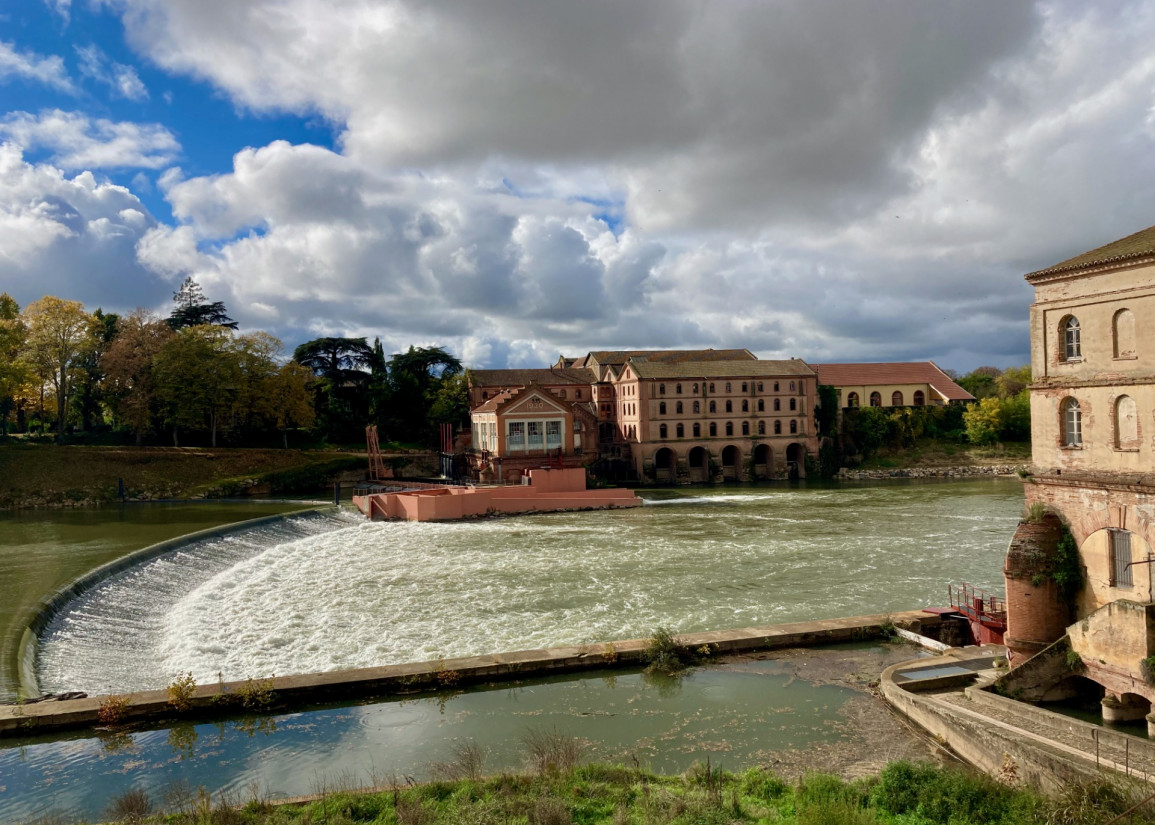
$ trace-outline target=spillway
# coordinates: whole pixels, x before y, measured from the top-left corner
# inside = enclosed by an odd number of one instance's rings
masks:
[[[38,676],[46,691],[128,692],[166,686],[175,675],[191,671],[199,683],[328,670],[647,635],[660,624],[682,632],[899,610],[944,602],[946,582],[963,579],[982,587],[1001,590],[1001,560],[1023,502],[1018,481],[969,482],[847,486],[772,487],[651,492],[646,507],[629,511],[557,514],[451,523],[371,523],[352,513],[292,517],[283,523],[197,544],[141,565],[100,584],[55,617],[42,636]]]

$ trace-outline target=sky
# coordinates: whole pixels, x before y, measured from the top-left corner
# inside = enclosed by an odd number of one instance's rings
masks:
[[[168,315],[174,290],[190,275],[247,330],[265,329],[292,347],[320,336],[379,336],[387,352],[442,345],[473,367],[537,367],[594,349],[744,347],[765,358],[802,357],[812,362],[932,360],[959,371],[1027,363],[1030,291],[1022,276],[1155,223],[1155,2],[985,0],[698,0],[402,0],[0,0],[0,287],[23,305],[48,293],[118,313],[142,307]]]

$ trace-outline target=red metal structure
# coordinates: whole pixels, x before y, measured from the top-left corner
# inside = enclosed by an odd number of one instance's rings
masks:
[[[369,480],[374,481],[381,480],[392,477],[392,471],[386,469],[379,445],[378,434],[376,425],[368,425],[366,429],[366,438],[369,463]]]
[[[1007,625],[1006,601],[1001,597],[992,595],[981,589],[965,583],[949,585],[948,589],[951,608],[966,617],[970,626],[971,640],[973,644],[1002,644]]]

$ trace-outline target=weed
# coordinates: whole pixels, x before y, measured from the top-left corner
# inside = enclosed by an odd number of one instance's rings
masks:
[[[783,796],[788,790],[787,784],[774,773],[755,768],[750,768],[741,776],[741,789],[743,793],[764,802],[771,802]]]
[[[1047,505],[1043,502],[1034,502],[1025,507],[1023,514],[1023,521],[1030,523],[1034,523],[1041,522],[1048,512]]]
[[[533,772],[541,776],[547,776],[570,772],[576,768],[579,762],[582,748],[580,742],[575,738],[557,730],[529,729],[522,739],[526,752],[527,767]]]
[[[879,626],[879,633],[881,638],[889,640],[898,637],[897,628],[893,621],[891,616],[888,614]]]
[[[245,683],[237,690],[235,695],[242,707],[248,710],[259,710],[264,709],[271,705],[276,697],[272,685],[272,678],[256,681],[250,676]]]
[[[113,798],[107,809],[108,815],[113,821],[120,822],[136,823],[143,821],[150,813],[152,808],[150,799],[146,791],[139,788],[133,788]]]
[[[561,800],[550,797],[542,797],[535,800],[528,813],[528,825],[572,825],[574,820],[569,810]]]
[[[644,651],[643,656],[648,664],[647,671],[671,674],[678,673],[693,663],[679,640],[668,628],[658,627],[650,638]]]
[[[613,642],[609,642],[604,645],[602,656],[604,661],[608,663],[615,663],[618,659],[618,653]]]
[[[435,671],[438,684],[443,688],[450,688],[455,686],[460,682],[461,674],[457,671],[443,668]]]
[[[183,712],[190,709],[197,685],[190,671],[183,675],[178,675],[167,688],[168,702],[177,712]]]
[[[104,698],[98,709],[98,720],[101,725],[108,726],[115,726],[121,724],[124,720],[132,700],[131,695],[111,695]]]
[[[1068,649],[1065,656],[1066,669],[1074,673],[1081,673],[1084,669],[1084,664],[1082,658],[1077,652],[1072,649]],[[1146,668],[1149,667],[1151,662],[1155,661],[1155,656],[1143,661]],[[1148,675],[1148,671],[1144,669],[1144,675]]]
[[[488,749],[472,740],[457,743],[454,749],[454,758],[447,762],[438,762],[430,765],[430,773],[436,780],[462,780],[477,781],[481,780],[484,774],[484,763],[488,753]]]

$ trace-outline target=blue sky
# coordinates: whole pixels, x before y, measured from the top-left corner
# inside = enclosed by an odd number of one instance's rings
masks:
[[[829,361],[933,360],[958,370],[1026,362],[1029,292],[1021,275],[1151,225],[1155,209],[1155,67],[1149,56],[1155,10],[1145,2],[925,3],[903,0],[722,4],[685,0],[616,2],[393,0],[22,0],[0,8],[0,288],[24,304],[48,292],[121,313],[140,306],[164,314],[175,286],[190,274],[247,329],[267,329],[291,347],[319,335],[378,335],[391,351],[412,345],[445,345],[472,366],[537,366],[594,348],[744,346],[763,356]]]

